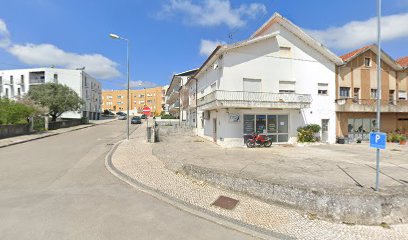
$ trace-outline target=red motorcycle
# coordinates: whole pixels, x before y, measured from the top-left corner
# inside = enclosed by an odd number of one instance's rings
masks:
[[[249,139],[248,137],[246,144],[248,148],[260,147],[264,146],[265,147],[270,147],[272,144],[272,138],[268,136],[262,135],[257,134],[259,133],[253,133]]]

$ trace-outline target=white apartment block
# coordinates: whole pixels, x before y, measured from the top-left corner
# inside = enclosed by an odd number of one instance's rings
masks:
[[[297,140],[297,128],[309,124],[319,124],[322,128],[320,139],[324,142],[335,143],[336,137],[336,116],[335,112],[336,80],[336,64],[342,64],[342,60],[308,35],[298,27],[277,13],[273,16],[247,40],[229,45],[218,46],[196,73],[192,76],[187,85],[190,90],[189,97],[193,102],[197,101],[197,114],[193,108],[190,125],[195,125],[196,116],[198,120],[197,131],[199,135],[226,147],[235,146],[244,146],[244,139],[254,132],[271,135],[275,143],[282,143],[293,142]],[[198,99],[194,99],[196,94]]]
[[[0,97],[5,97],[13,99],[17,99],[27,93],[32,86],[52,82],[66,85],[72,89],[83,99],[84,103],[81,110],[74,112],[66,112],[61,115],[61,118],[78,118],[87,117],[91,120],[99,119],[101,111],[101,105],[102,101],[101,94],[101,84],[94,78],[82,70],[59,69],[55,68],[36,68],[32,69],[0,70]]]

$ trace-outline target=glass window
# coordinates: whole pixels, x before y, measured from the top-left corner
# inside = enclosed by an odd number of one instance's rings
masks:
[[[321,95],[327,95],[328,93],[328,83],[318,83],[318,94]]]
[[[268,115],[267,120],[267,127],[268,133],[277,133],[277,116],[275,115]]]
[[[405,91],[400,91],[399,90],[398,95],[399,100],[407,100],[407,92]]]
[[[259,133],[264,133],[265,130],[266,132],[266,115],[256,115],[256,132]]]
[[[365,58],[364,61],[365,67],[371,67],[371,58]]]
[[[348,98],[350,95],[350,88],[348,87],[340,87],[340,97],[344,97]]]
[[[244,129],[244,134],[251,134],[255,132],[255,121],[254,123],[255,116],[253,115],[244,115],[243,127]]]
[[[377,89],[371,89],[371,96],[370,94],[371,98],[372,99],[376,99],[377,97]]]
[[[288,115],[278,115],[278,133],[288,133]]]

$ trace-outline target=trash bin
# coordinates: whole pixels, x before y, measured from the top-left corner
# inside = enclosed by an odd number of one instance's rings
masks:
[[[346,138],[340,137],[337,139],[337,143],[340,144],[345,144],[345,139]]]
[[[147,142],[151,142],[151,127],[147,127]]]

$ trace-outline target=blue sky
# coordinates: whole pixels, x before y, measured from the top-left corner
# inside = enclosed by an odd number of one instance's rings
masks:
[[[87,71],[102,81],[104,89],[121,89],[126,81],[126,46],[124,41],[113,40],[108,37],[109,33],[115,33],[129,39],[131,43],[131,84],[136,86],[141,82],[144,86],[163,85],[168,84],[172,74],[199,67],[203,62],[216,43],[227,43],[242,40],[248,37],[277,11],[299,26],[308,31],[339,55],[372,42],[375,37],[375,27],[376,5],[374,0],[346,0],[338,1],[316,0],[205,0],[201,1],[181,0],[69,0],[1,0],[0,29],[0,69],[10,69],[54,65],[58,67],[73,68],[85,66]],[[408,56],[408,0],[383,0],[384,34],[383,48],[394,58]]]

